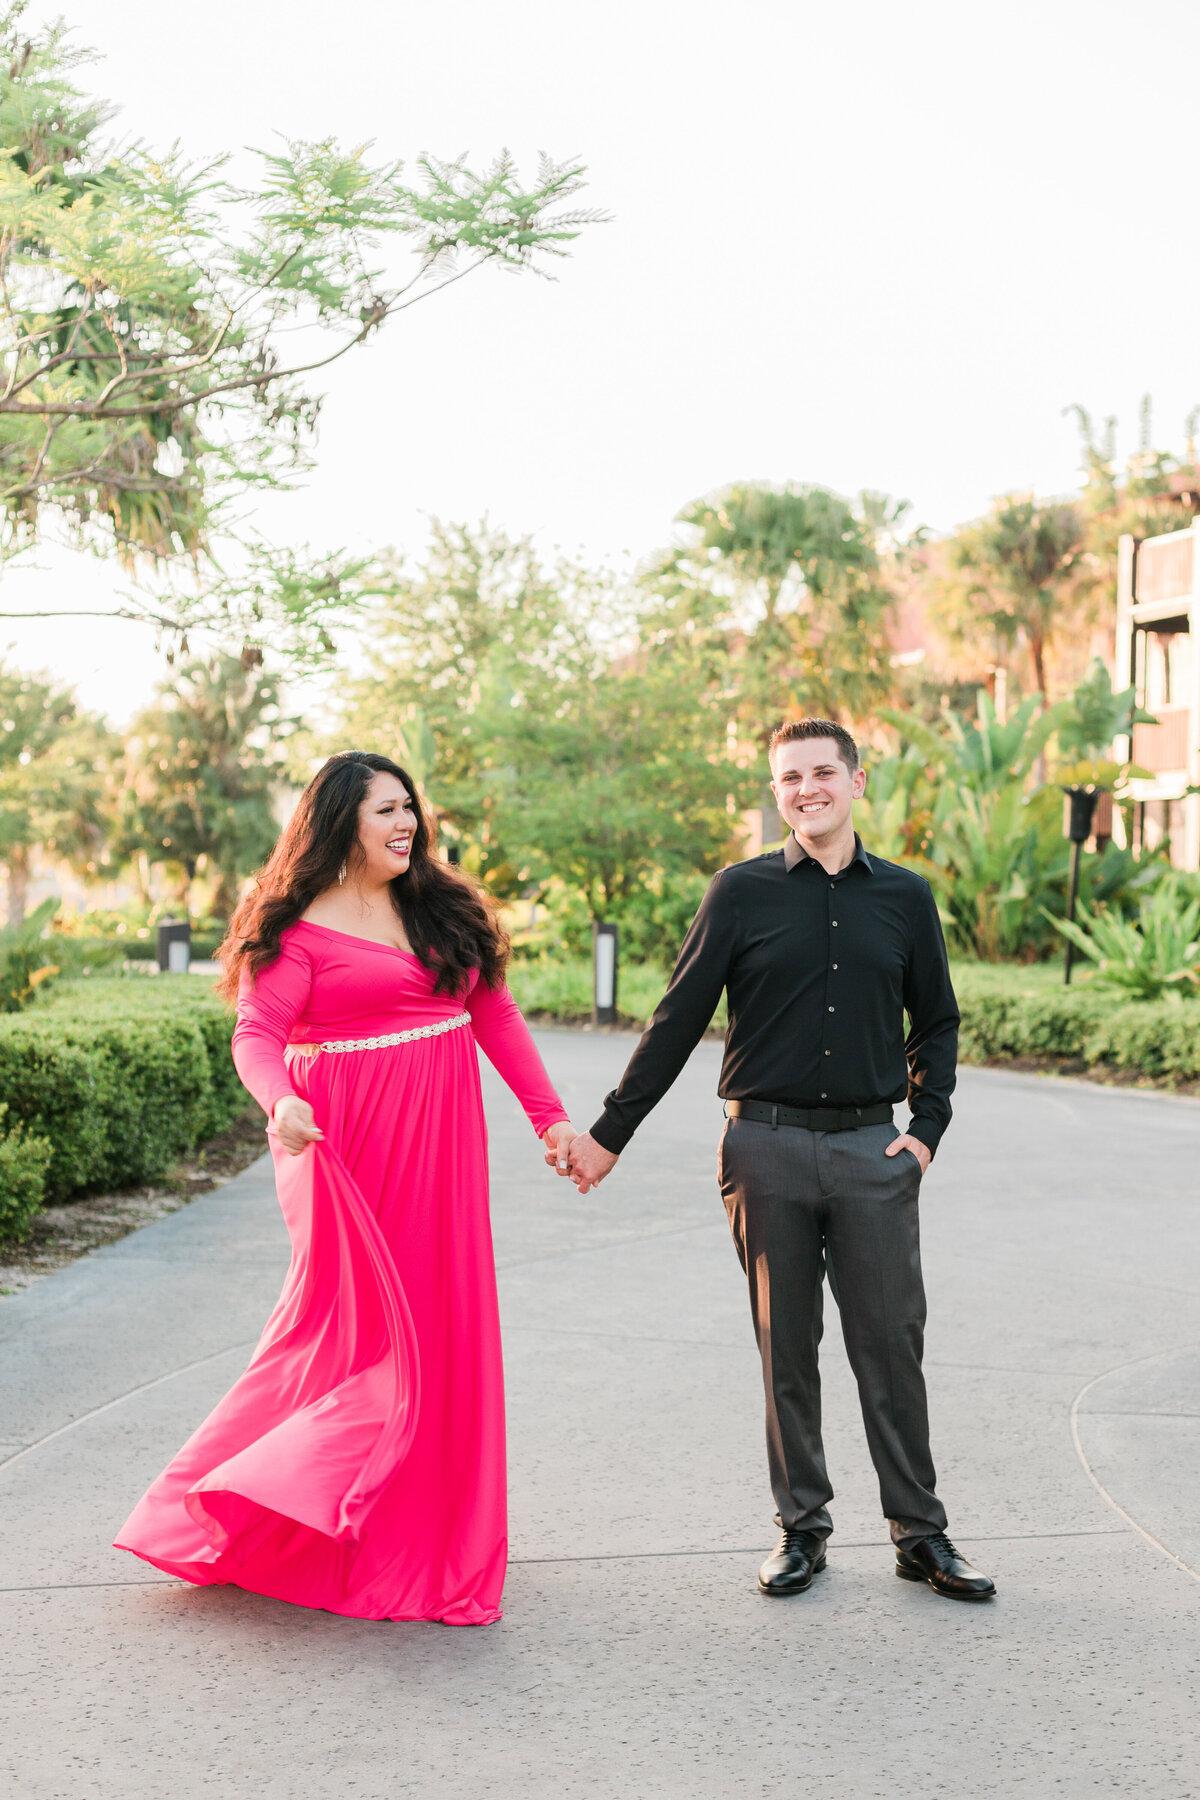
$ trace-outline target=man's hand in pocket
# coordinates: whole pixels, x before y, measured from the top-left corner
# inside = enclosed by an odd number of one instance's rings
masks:
[[[905,1134],[896,1138],[887,1148],[885,1153],[892,1158],[904,1149],[910,1151],[918,1161],[922,1175],[926,1172],[930,1163],[932,1154],[929,1148],[920,1140],[910,1135]]]

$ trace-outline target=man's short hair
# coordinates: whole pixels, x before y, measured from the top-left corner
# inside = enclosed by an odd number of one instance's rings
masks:
[[[841,725],[825,719],[815,718],[784,722],[773,731],[769,747],[769,760],[773,770],[776,750],[786,742],[831,738],[838,746],[838,754],[852,776],[861,767],[857,744],[848,731]]]

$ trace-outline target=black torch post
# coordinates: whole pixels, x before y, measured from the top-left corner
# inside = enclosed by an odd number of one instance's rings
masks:
[[[1079,787],[1071,787],[1064,790],[1064,835],[1070,840],[1071,848],[1067,905],[1067,921],[1074,923],[1077,898],[1080,855],[1082,846],[1091,835],[1094,814],[1099,795],[1095,790]],[[1066,943],[1064,970],[1064,983],[1070,985],[1074,946],[1068,936]]]

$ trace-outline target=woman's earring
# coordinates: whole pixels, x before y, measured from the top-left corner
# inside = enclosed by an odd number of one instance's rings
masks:
[[[344,860],[339,869],[337,878],[339,886],[344,884],[347,874],[347,865]]]

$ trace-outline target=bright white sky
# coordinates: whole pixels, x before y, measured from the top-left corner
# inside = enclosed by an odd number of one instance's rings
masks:
[[[508,144],[532,173],[537,150],[588,160],[591,199],[615,219],[586,233],[555,285],[486,271],[394,324],[330,376],[317,468],[302,492],[262,503],[257,527],[277,541],[420,551],[428,515],[493,523],[596,558],[640,558],[671,538],[673,515],[691,498],[736,479],[818,481],[848,493],[869,485],[913,500],[917,517],[940,529],[977,514],[996,493],[1019,487],[1057,493],[1075,485],[1079,447],[1069,403],[1120,416],[1123,449],[1135,438],[1140,395],[1154,395],[1157,442],[1181,445],[1183,417],[1200,398],[1192,314],[1200,263],[1192,200],[1200,10],[1188,0],[1162,0],[1145,10],[1112,0],[864,0],[841,6],[810,0],[607,0],[604,6],[551,0],[402,1],[208,0],[201,10],[129,0],[72,0],[66,16],[105,59],[84,78],[122,106],[121,131],[205,155],[286,135],[376,141],[381,156],[469,152],[478,163]],[[119,722],[146,694],[160,666],[138,627],[74,623],[8,628],[20,662],[53,669]],[[118,579],[77,560],[44,556],[45,573],[5,576],[5,609],[114,592]]]

